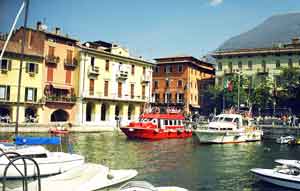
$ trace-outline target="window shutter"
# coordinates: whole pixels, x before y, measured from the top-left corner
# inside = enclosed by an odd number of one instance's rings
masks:
[[[37,100],[37,88],[34,88],[34,102],[38,101]]]
[[[25,95],[24,100],[27,101],[28,95],[28,88],[26,86],[25,91]]]
[[[38,66],[40,65],[36,64],[35,65],[35,73],[38,74]]]
[[[30,72],[29,71],[29,63],[26,63],[26,73]]]
[[[8,70],[11,71],[12,60],[8,60],[8,64],[7,62],[8,66]]]
[[[9,101],[10,99],[10,86],[7,86],[6,89],[6,100]]]

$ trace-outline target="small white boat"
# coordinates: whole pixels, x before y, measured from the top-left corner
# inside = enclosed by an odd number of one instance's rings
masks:
[[[137,175],[137,170],[111,170],[107,167],[102,165],[89,163],[84,164],[66,172],[62,174],[46,178],[41,178],[41,190],[46,191],[60,190],[67,191],[91,191],[100,189],[108,187],[113,185],[118,184],[131,179]],[[33,182],[29,183],[28,188],[29,191],[33,191],[37,190],[38,180]],[[13,191],[19,191],[23,190],[22,188],[18,188]]]
[[[293,136],[282,136],[276,139],[276,143],[283,144],[288,144],[295,143],[296,142],[296,138]]]
[[[130,181],[119,188],[119,191],[188,191],[188,190],[183,188],[171,186],[172,187],[155,187],[151,184],[149,182],[143,181]]]
[[[281,167],[277,167],[274,169],[267,169],[255,168],[250,170],[253,174],[263,181],[287,188],[300,189],[300,169],[295,167],[283,166],[279,166]]]
[[[276,159],[275,162],[279,164],[293,167],[296,167],[300,169],[300,161],[298,160],[294,160],[280,159]]]
[[[262,130],[261,130],[254,126],[253,121],[249,118],[245,118],[239,114],[220,114],[215,117],[208,125],[208,129],[197,129],[193,131],[197,136],[201,144],[202,143],[235,143],[255,141],[260,141],[263,134]]]

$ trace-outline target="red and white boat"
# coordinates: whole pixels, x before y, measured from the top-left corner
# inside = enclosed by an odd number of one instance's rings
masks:
[[[177,138],[187,138],[192,136],[192,132],[191,128],[185,127],[184,122],[185,119],[183,115],[179,113],[170,113],[166,114],[154,113],[148,113],[146,114],[142,114],[137,122],[131,122],[125,127],[121,127],[121,130],[126,134],[128,138],[133,139],[156,139]]]

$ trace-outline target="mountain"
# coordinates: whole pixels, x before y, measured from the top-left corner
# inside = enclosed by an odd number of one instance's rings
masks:
[[[217,50],[231,50],[247,48],[268,48],[280,43],[284,44],[285,43],[290,43],[292,38],[300,37],[300,13],[291,13],[289,14],[276,15],[269,18],[261,24],[249,31],[241,34],[237,36],[231,38],[223,43]]]

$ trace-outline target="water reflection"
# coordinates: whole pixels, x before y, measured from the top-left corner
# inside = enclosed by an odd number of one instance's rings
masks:
[[[116,132],[108,132],[104,133],[92,133],[72,134],[62,137],[63,144],[61,148],[65,151],[70,150],[69,143],[71,144],[74,152],[79,153],[85,156],[88,162],[99,163],[109,166],[111,168],[133,168],[138,170],[139,174],[135,180],[145,180],[157,185],[177,185],[192,190],[206,191],[219,190],[234,191],[238,190],[257,191],[275,190],[288,191],[286,189],[258,181],[248,170],[255,167],[270,168],[275,166],[274,160],[279,158],[298,159],[297,155],[300,147],[287,145],[281,145],[271,142],[260,142],[240,144],[210,145],[200,145],[195,137],[188,139],[175,139],[155,141],[136,141],[128,140],[123,134]],[[57,148],[47,146],[51,150],[56,150]]]

